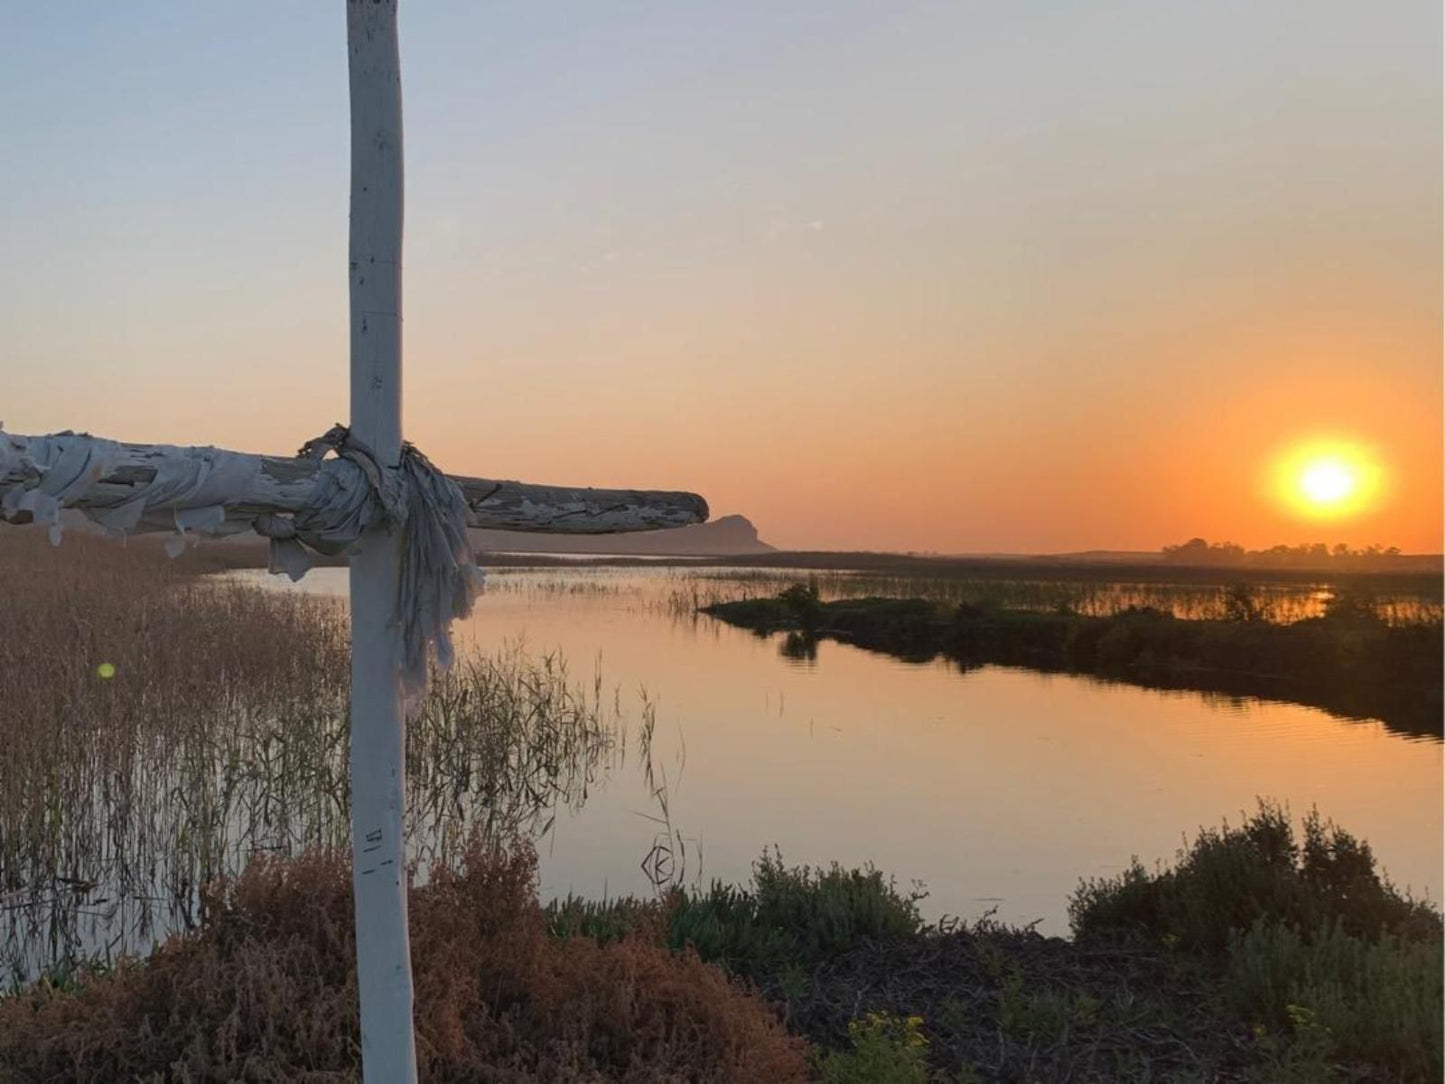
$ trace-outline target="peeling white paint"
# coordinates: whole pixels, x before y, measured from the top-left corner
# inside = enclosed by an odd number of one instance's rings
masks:
[[[60,508],[79,508],[100,525],[119,533],[176,529],[178,512],[221,507],[225,516],[204,534],[225,534],[252,528],[271,538],[299,537],[318,552],[341,553],[361,535],[374,493],[365,460],[322,457],[331,446],[311,441],[306,454],[290,457],[249,454],[211,447],[129,444],[77,433],[30,436],[0,433],[0,516],[12,522],[57,522]],[[463,499],[468,527],[571,534],[620,533],[678,527],[705,521],[709,511],[702,497],[683,492],[562,487],[491,479],[451,476]],[[381,493],[395,490],[394,478],[386,474],[376,479]],[[284,519],[297,522],[294,532],[281,524]]]

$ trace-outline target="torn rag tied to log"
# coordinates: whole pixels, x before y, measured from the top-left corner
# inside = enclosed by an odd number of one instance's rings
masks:
[[[348,554],[367,530],[388,525],[400,530],[402,570],[394,618],[401,627],[404,649],[402,676],[407,703],[414,706],[426,682],[429,646],[434,645],[439,665],[449,667],[454,659],[450,622],[469,615],[482,581],[466,532],[467,507],[460,489],[412,445],[404,443],[398,467],[387,468],[341,424],[303,446],[299,455],[319,461],[332,454],[325,471],[319,471],[306,507],[293,515],[240,513],[229,507],[254,469],[254,458],[213,448],[169,449],[180,454],[159,458],[153,479],[135,484],[124,504],[82,508],[86,516],[113,534],[162,530],[177,532],[166,546],[172,557],[181,553],[187,533],[225,535],[251,529],[270,540],[271,569],[299,580],[311,565],[311,554]],[[71,434],[21,439],[0,433],[0,514],[7,520],[48,523],[53,544],[60,542],[60,512],[121,462],[121,444],[101,439],[66,440]]]

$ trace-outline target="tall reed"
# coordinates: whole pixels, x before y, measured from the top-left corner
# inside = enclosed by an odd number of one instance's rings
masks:
[[[203,919],[202,885],[239,872],[253,855],[344,850],[349,836],[348,720],[349,648],[344,606],[334,599],[279,592],[204,574],[213,567],[202,549],[171,562],[156,546],[71,534],[57,550],[34,531],[0,531],[0,811],[0,978],[20,982],[60,960],[146,950],[170,931]],[[599,675],[588,689],[574,683],[560,658],[532,658],[516,647],[489,658],[472,658],[435,680],[408,731],[408,853],[421,868],[454,855],[475,829],[499,841],[543,832],[558,806],[576,805],[625,744],[621,713],[605,711]]]

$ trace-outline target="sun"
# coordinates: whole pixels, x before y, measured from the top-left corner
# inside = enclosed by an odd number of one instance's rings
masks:
[[[1319,505],[1331,505],[1348,498],[1358,485],[1358,473],[1350,464],[1334,460],[1322,460],[1306,466],[1299,480],[1299,486],[1305,498]]]
[[[1374,502],[1379,490],[1380,472],[1375,457],[1368,448],[1358,444],[1340,441],[1315,441],[1294,446],[1278,460],[1275,469],[1275,488],[1280,498],[1297,512],[1312,518],[1338,518],[1367,510]]]

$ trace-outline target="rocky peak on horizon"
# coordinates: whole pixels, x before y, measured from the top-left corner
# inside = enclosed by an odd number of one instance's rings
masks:
[[[774,552],[775,548],[760,539],[756,526],[742,514],[729,514],[711,520],[707,523],[666,530],[614,535],[572,536],[475,529],[469,532],[478,551],[659,556],[723,556]]]

